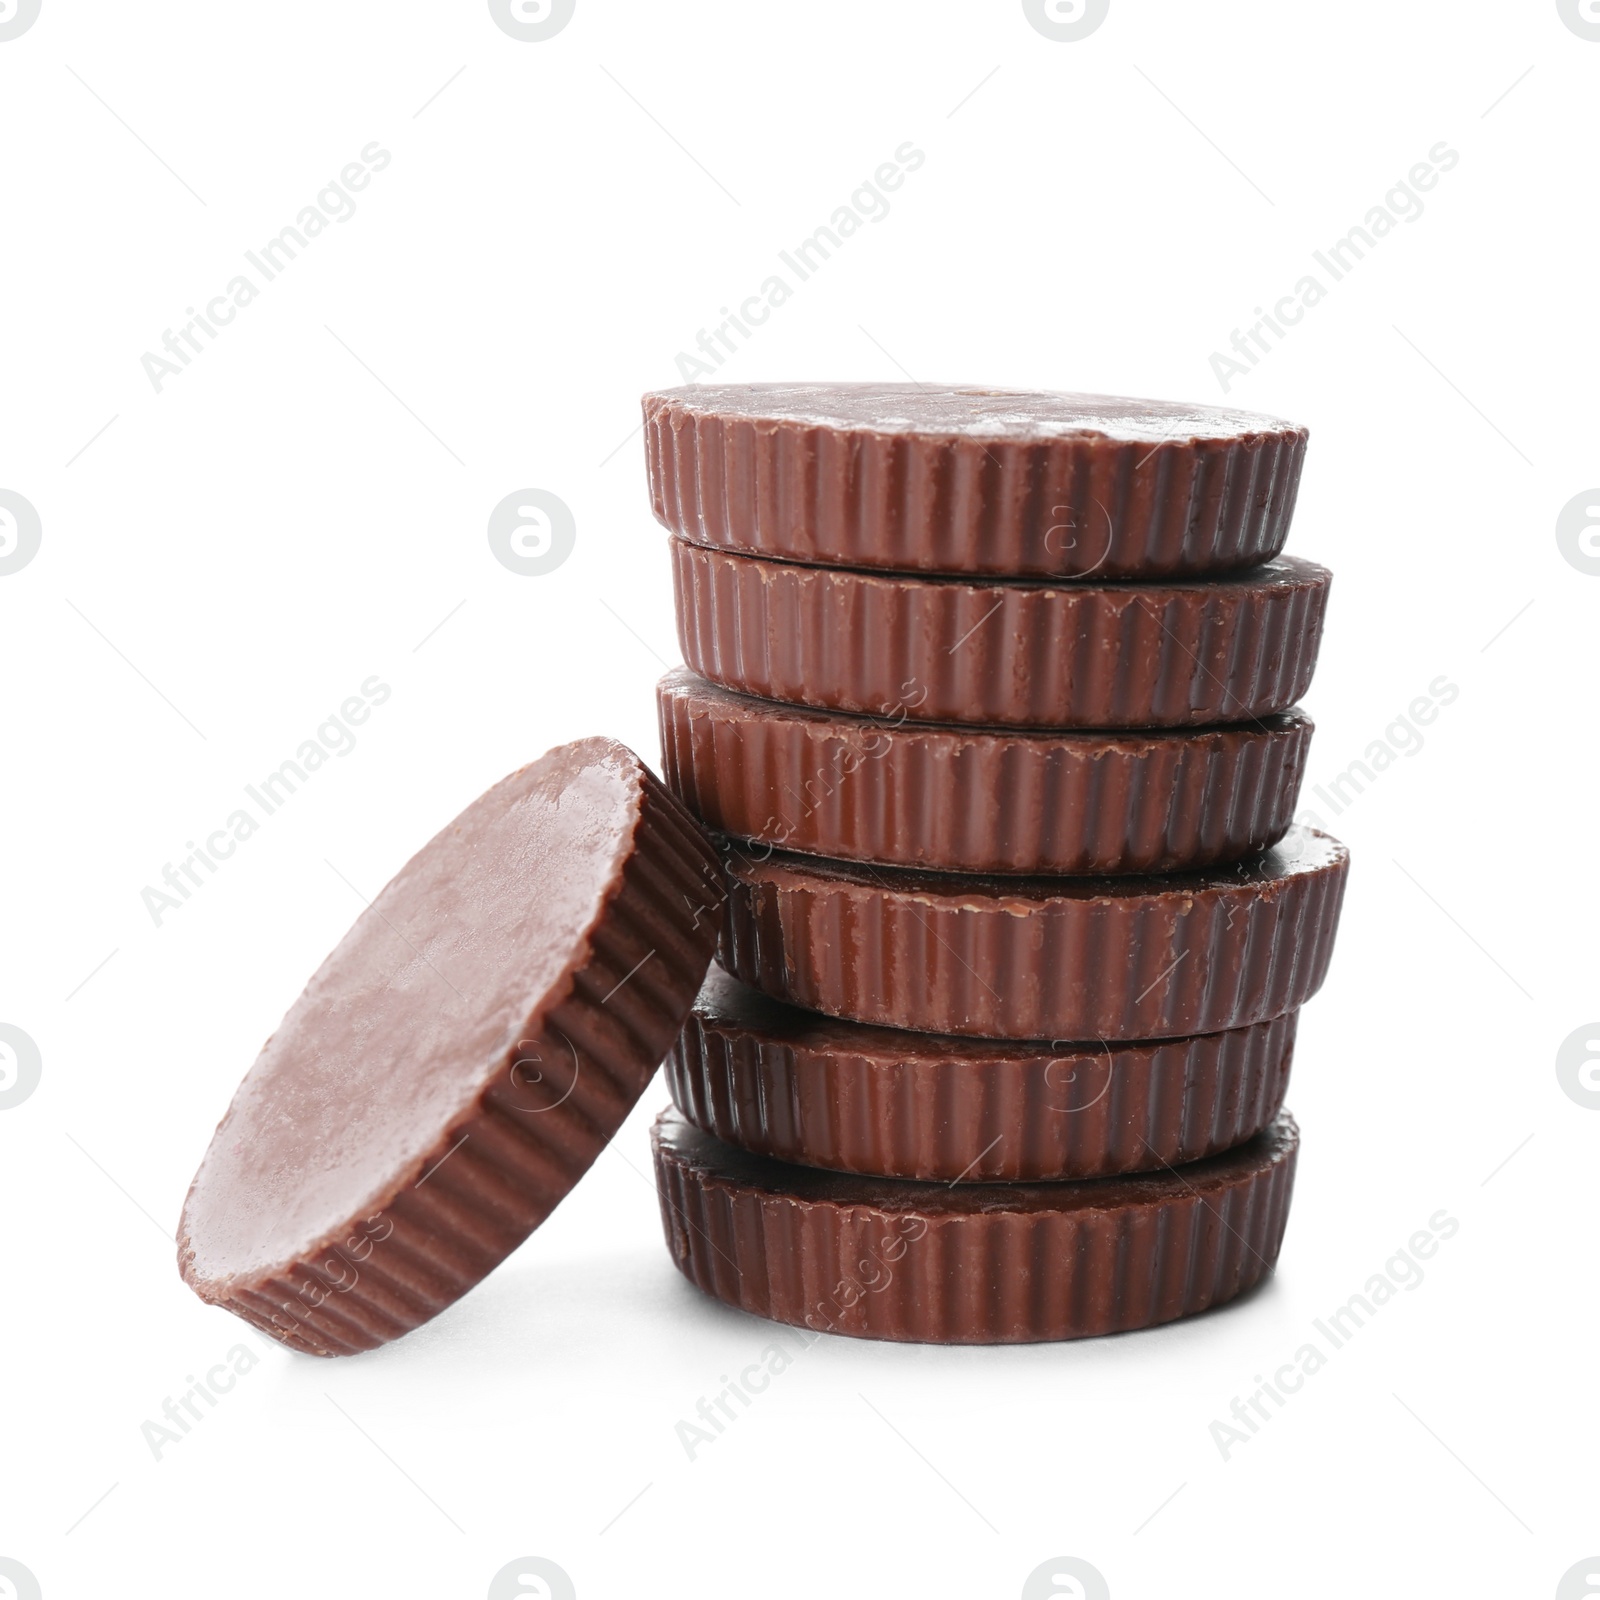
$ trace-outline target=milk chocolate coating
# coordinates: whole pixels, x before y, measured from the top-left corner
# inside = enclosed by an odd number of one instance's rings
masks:
[[[1071,585],[905,576],[805,566],[710,550],[676,537],[671,541],[680,648],[692,670],[733,690],[808,706],[927,721],[1064,728],[1147,728],[1244,721],[1288,710],[1310,684],[1320,644],[1330,573],[1311,563],[1289,557],[1225,578]]]
[[[1140,578],[1202,574],[1257,565],[1281,552],[1293,514],[1307,430],[1279,419],[1215,407],[1090,395],[883,384],[696,385],[647,395],[643,399],[648,474],[655,513],[674,532],[705,546],[825,565],[1004,576]]]
[[[713,967],[665,1066],[672,1099],[687,1119],[728,1145],[783,1161],[871,1176],[951,1183],[1073,1180],[1154,1170],[1207,1157],[1245,1142],[1266,1127],[1280,1111],[1289,1076],[1298,1012],[1223,1033],[1159,1042],[1083,1046],[1013,1043],[874,1027],[829,1018],[772,1000]]]
[[[376,898],[313,978],[247,1073],[198,1170],[184,1207],[178,1236],[180,1272],[193,1291],[297,1350],[331,1356],[373,1348],[418,1326],[468,1291],[536,1228],[579,1179],[631,1109],[681,1025],[709,963],[721,910],[716,855],[698,824],[627,748],[604,738],[563,745],[493,787],[426,845]]]
[[[1239,859],[1279,840],[1292,821],[1314,725],[1299,709],[1250,723],[1207,729],[1136,732],[1004,730],[957,727],[813,710],[740,695],[679,668],[661,679],[657,689],[665,780],[705,823],[728,834],[809,854],[886,864],[994,874],[1117,874],[1185,870]]]
[[[731,846],[725,848],[729,899],[719,958],[734,975],[779,999],[836,1017],[907,1029],[997,1038],[1094,1041],[1166,1039],[1245,1026],[1299,1008],[1323,983],[1332,950],[1348,868],[1348,850],[1326,834],[1295,826],[1278,846],[1231,867],[1184,874],[1113,878],[991,878],[874,867]]]
[[[1022,1343],[1100,1335],[1154,1326],[1227,1302],[1255,1284],[1277,1259],[1288,1215],[1299,1133],[1287,1114],[1241,1148],[1164,1173],[1059,1184],[944,1185],[848,1176],[788,1165],[732,1149],[667,1111],[653,1128],[656,1171],[667,1245],[680,1271],[707,1295],[757,1315],[809,1329],[871,1338],[932,1343]]]

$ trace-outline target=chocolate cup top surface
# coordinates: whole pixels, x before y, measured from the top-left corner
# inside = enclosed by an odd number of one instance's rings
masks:
[[[1305,434],[1301,426],[1270,415],[1211,405],[1061,391],[1036,391],[898,383],[807,382],[692,385],[654,392],[645,397],[646,406],[670,407],[689,415],[722,417],[867,434],[994,440],[1022,440],[1100,437],[1119,442],[1157,443],[1230,440],[1261,435]]]

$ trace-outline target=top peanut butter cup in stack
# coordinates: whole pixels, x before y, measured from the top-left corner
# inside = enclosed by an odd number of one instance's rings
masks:
[[[690,386],[648,394],[643,400],[649,481],[655,515],[682,539],[727,551],[811,564],[911,572],[1043,578],[1147,579],[1200,576],[1261,565],[1282,551],[1294,508],[1308,431],[1284,420],[1226,408],[1084,394],[898,384],[795,383]]]

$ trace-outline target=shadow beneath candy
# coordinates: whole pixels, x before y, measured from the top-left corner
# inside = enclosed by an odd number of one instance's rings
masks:
[[[1238,1298],[1194,1316],[1148,1329],[1084,1339],[1023,1344],[910,1344],[825,1333],[805,1334],[711,1299],[679,1275],[658,1245],[547,1261],[526,1245],[468,1296],[405,1338],[371,1352],[330,1362],[304,1356],[288,1363],[280,1375],[289,1388],[321,1389],[335,1373],[383,1388],[410,1379],[456,1391],[518,1387],[574,1389],[601,1374],[612,1389],[631,1372],[651,1387],[675,1370],[693,1387],[772,1344],[830,1367],[868,1371],[982,1371],[1020,1375],[1064,1367],[1101,1367],[1195,1356],[1238,1337],[1238,1320],[1284,1301],[1273,1274]]]
[[[748,1325],[752,1320],[705,1297],[678,1276],[659,1244],[579,1257],[540,1260],[536,1240],[531,1240],[457,1303],[403,1338],[367,1353],[328,1360],[307,1356],[294,1358],[285,1370],[285,1380],[315,1388],[331,1376],[361,1371],[395,1376],[445,1371],[495,1384],[512,1375],[542,1373],[561,1383],[580,1382],[588,1369],[615,1370],[633,1360],[670,1361],[675,1346],[690,1355],[708,1329],[729,1321]]]

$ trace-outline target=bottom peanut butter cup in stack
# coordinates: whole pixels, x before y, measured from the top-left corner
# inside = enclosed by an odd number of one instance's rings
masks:
[[[1284,1233],[1298,1147],[1298,1129],[1286,1114],[1245,1145],[1168,1172],[1055,1184],[919,1184],[836,1174],[792,1166],[733,1149],[693,1126],[676,1112],[665,1112],[653,1129],[655,1164],[668,1246],[681,1272],[704,1293],[744,1311],[817,1331],[907,1342],[994,1344],[1059,1340],[1142,1329],[1219,1306],[1255,1285],[1276,1260]]]

